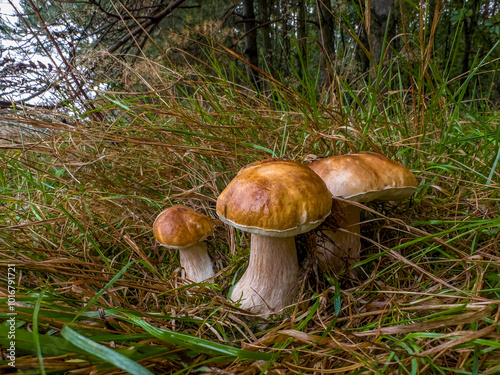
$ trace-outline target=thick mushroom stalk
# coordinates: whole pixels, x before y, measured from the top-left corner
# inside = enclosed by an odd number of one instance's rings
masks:
[[[267,315],[277,313],[292,302],[295,294],[299,272],[296,248],[294,237],[271,237],[251,234],[251,243],[250,256],[247,269],[241,278],[234,286],[230,298],[234,302],[239,302],[241,308],[253,311],[254,313]]]
[[[338,272],[338,271],[347,269],[360,259],[361,244],[360,237],[360,208],[348,203],[338,201],[340,215],[338,228],[332,229],[322,229],[318,239],[318,245],[317,252],[318,264],[323,268],[327,266]]]
[[[278,312],[294,301],[295,284],[298,280],[298,264],[294,236],[315,229],[330,213],[332,198],[324,182],[310,169],[293,161],[270,159],[251,164],[240,171],[219,196],[217,202],[217,214],[222,221],[229,225],[252,234],[249,265],[247,269],[232,291],[231,298],[232,302],[240,302],[242,307],[250,311],[267,316]]]
[[[168,208],[161,212],[156,219],[153,225],[153,230],[155,237],[159,243],[167,247],[179,250],[180,264],[183,269],[182,277],[193,282],[200,282],[213,276],[214,274],[212,263],[207,251],[207,246],[204,240],[209,236],[213,234],[214,228],[212,220],[205,215],[200,214],[185,206],[181,205],[177,205]]]
[[[212,263],[207,250],[207,244],[204,242],[199,242],[195,244],[179,250],[179,254],[180,264],[183,269],[182,276],[185,279],[197,283],[212,277],[214,274]]]

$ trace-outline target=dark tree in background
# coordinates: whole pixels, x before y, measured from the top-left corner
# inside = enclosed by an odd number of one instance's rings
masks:
[[[214,43],[224,45],[249,62],[248,66],[237,60],[248,73],[251,83],[262,90],[258,71],[250,66],[262,69],[275,77],[296,84],[306,76],[313,80],[319,77],[318,94],[330,88],[333,77],[343,80],[352,87],[371,85],[377,74],[390,66],[398,66],[401,82],[409,86],[412,75],[419,69],[429,76],[429,83],[442,80],[458,86],[466,80],[468,72],[488,55],[489,74],[475,79],[473,87],[482,90],[494,90],[498,85],[498,70],[500,23],[500,0],[429,0],[418,3],[401,0],[373,0],[362,2],[347,0],[244,0],[236,2],[191,0],[142,0],[134,1],[92,0],[72,2],[59,0],[47,1],[22,0],[12,4],[16,18],[1,17],[0,93],[3,106],[17,100],[44,102],[46,93],[63,95],[68,100],[89,100],[87,93],[100,84],[119,86],[125,82],[123,67],[111,61],[119,61],[131,67],[143,63],[144,56],[159,63],[170,62],[179,67],[204,59],[203,45]],[[429,56],[433,56],[434,70],[428,68]],[[60,88],[67,85],[73,90],[61,94]],[[107,54],[115,59],[100,59]]]
[[[327,79],[330,77],[329,71],[330,71],[329,67],[335,59],[335,28],[334,11],[331,5],[331,0],[316,0],[316,6],[318,18],[318,42],[321,48],[319,57],[320,59],[320,71],[321,69],[320,80],[323,86],[330,84]]]
[[[263,61],[263,66],[268,68],[273,66],[273,49],[274,27],[270,24],[272,23],[271,18],[272,10],[274,6],[273,4],[273,0],[258,0],[258,8],[260,25],[261,45],[261,58]]]
[[[370,20],[365,20],[365,25],[367,25],[367,31],[369,44],[369,48],[371,52],[373,63],[376,66],[383,62],[382,56],[385,51],[384,45],[385,45],[391,42],[395,35],[394,20],[395,13],[393,8],[394,0],[372,0],[370,4],[370,11],[366,12]],[[384,56],[385,59],[391,56]],[[386,50],[390,51],[390,48]]]
[[[259,67],[259,58],[257,36],[257,21],[256,19],[253,0],[243,0],[243,17],[245,36],[246,41],[244,54],[249,64],[247,67],[250,80],[258,87],[258,72],[251,67]]]

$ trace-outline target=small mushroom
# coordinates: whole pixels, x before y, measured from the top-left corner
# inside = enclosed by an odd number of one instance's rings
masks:
[[[369,202],[374,200],[391,201],[399,201],[409,198],[415,191],[418,184],[410,170],[398,163],[382,155],[374,153],[361,153],[355,154],[334,156],[316,160],[308,166],[319,175],[325,182],[333,197],[338,197],[355,202]],[[360,208],[345,202],[339,202],[339,206],[343,214],[343,221],[338,231],[328,230],[323,230],[323,234],[331,239],[318,247],[319,264],[330,268],[337,272],[350,267],[360,260]]]
[[[241,170],[220,195],[217,201],[217,214],[223,222],[238,229],[251,233],[250,259],[246,271],[233,288],[230,298],[233,302],[240,302],[243,308],[266,317],[281,310],[293,301],[298,278],[298,262],[294,236],[311,230],[318,226],[330,213],[332,198],[324,182],[309,168],[293,161],[270,159],[250,164]]]
[[[182,205],[176,205],[166,209],[159,214],[153,225],[153,231],[155,237],[159,243],[169,248],[179,249],[180,264],[183,269],[182,277],[193,282],[200,282],[213,276],[214,274],[212,263],[207,251],[207,245],[203,240],[214,233],[214,226],[212,220],[205,215],[196,212],[190,208]]]

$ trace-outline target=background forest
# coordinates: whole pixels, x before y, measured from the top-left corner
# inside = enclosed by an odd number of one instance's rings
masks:
[[[364,3],[351,1],[242,1],[229,4],[223,1],[184,1],[113,2],[109,1],[21,1],[12,12],[16,17],[2,17],[2,46],[0,86],[5,100],[33,99],[50,92],[53,105],[66,99],[85,101],[95,88],[142,90],[154,90],[158,80],[155,66],[173,66],[189,74],[190,65],[201,66],[200,62],[206,60],[207,48],[214,47],[221,50],[213,55],[225,70],[230,63],[249,70],[247,79],[254,89],[268,90],[265,73],[296,89],[313,86],[329,101],[335,94],[335,85],[343,85],[358,90],[372,88],[377,95],[383,94],[387,84],[408,92],[410,103],[411,94],[427,90],[442,94],[442,90],[455,93],[463,85],[462,98],[485,97],[498,102],[498,70],[500,19],[499,1],[431,1],[418,3],[406,1],[382,0]],[[147,85],[133,74],[134,70],[142,68]],[[425,87],[420,88],[415,77],[424,77]],[[470,75],[479,65],[482,73]],[[239,84],[243,77],[233,77]]]
[[[260,374],[491,374],[500,372],[500,258],[499,254],[500,150],[500,4],[498,0],[356,1],[187,1],[47,1],[0,1],[0,320],[0,372],[91,374],[178,374],[185,373]],[[239,169],[249,163],[271,157],[291,159],[306,164],[318,157],[359,152],[379,152],[410,168],[420,183],[414,198],[396,205],[371,203],[363,207],[362,257],[351,272],[320,271],[311,244],[315,234],[296,237],[301,269],[297,304],[269,320],[254,316],[227,301],[228,292],[247,267],[249,236],[219,223],[207,243],[217,274],[208,283],[188,284],[182,281],[177,251],[162,247],[154,240],[151,225],[162,208],[183,203],[215,219],[215,200]]]

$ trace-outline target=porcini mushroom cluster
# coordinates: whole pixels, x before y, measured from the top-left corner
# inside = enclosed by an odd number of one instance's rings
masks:
[[[330,240],[319,244],[317,251],[321,266],[338,271],[348,268],[360,259],[360,208],[347,202],[368,202],[374,200],[385,200],[398,201],[408,198],[415,192],[417,185],[416,179],[407,168],[382,155],[371,153],[361,153],[320,159],[307,166],[290,160],[270,159],[253,163],[241,169],[218,197],[216,207],[217,215],[223,223],[250,234],[250,255],[247,268],[232,290],[230,300],[242,308],[265,317],[282,311],[285,307],[294,302],[299,273],[299,269],[294,236],[307,232],[317,227],[330,215],[333,200],[337,200],[341,215],[339,228],[324,229],[322,234]],[[214,226],[210,218],[182,205],[177,205],[166,209],[158,215],[153,226],[154,234],[159,243],[168,247],[178,249],[184,278],[197,283],[215,275],[204,240],[214,232]]]

